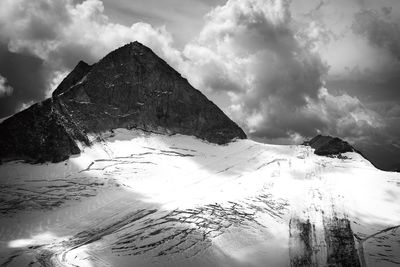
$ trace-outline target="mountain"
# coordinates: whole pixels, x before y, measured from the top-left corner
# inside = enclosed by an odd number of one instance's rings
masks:
[[[0,124],[0,154],[4,160],[0,167],[0,266],[38,266],[123,266],[163,267],[206,266],[222,267],[261,266],[399,266],[400,259],[400,173],[380,171],[345,141],[329,136],[317,136],[304,145],[269,145],[246,139],[243,131],[198,91],[149,49],[138,43],[131,43],[112,52],[93,66],[80,62],[54,92],[52,97],[17,114]],[[32,164],[20,158],[41,161],[52,160],[43,164]]]
[[[79,143],[90,146],[89,135],[120,128],[137,129],[159,133],[192,135],[210,142],[220,144],[225,144],[236,138],[242,139],[246,137],[245,133],[214,104],[205,97],[202,93],[191,86],[183,77],[149,49],[138,42],[133,42],[111,52],[97,63],[91,66],[81,61],[56,89],[51,98],[36,104],[25,110],[7,119],[0,124],[0,159],[30,159],[41,162],[48,161],[57,162],[65,160],[71,155],[80,154]]]
[[[365,142],[356,144],[356,148],[361,151],[362,151],[364,156],[379,169],[387,171],[400,171],[400,151],[399,147],[388,142],[388,140],[379,140],[375,142]]]
[[[351,152],[358,152],[356,149],[351,146],[348,142],[344,141],[339,138],[335,137],[319,135],[316,136],[308,141],[304,142],[304,145],[307,145],[313,148],[316,155],[326,156],[333,155],[338,155],[342,153]]]
[[[53,97],[61,94],[67,91],[73,86],[79,83],[80,80],[90,71],[91,67],[90,65],[83,61],[80,61],[77,65],[63,80],[59,85],[53,92],[52,95]]]
[[[357,148],[354,147],[347,142],[337,137],[318,135],[308,141],[306,141],[302,144],[312,147],[314,150],[314,154],[322,156],[336,156],[341,157],[342,153],[351,152],[356,152],[362,156],[377,168],[384,171],[399,172],[400,168],[400,164],[395,162],[398,162],[397,157],[399,153],[397,147],[396,149],[388,150],[388,147],[384,145],[381,146],[377,145],[363,145],[357,144]],[[386,157],[395,157],[388,160],[382,160]],[[364,152],[359,151],[361,146],[361,150]]]

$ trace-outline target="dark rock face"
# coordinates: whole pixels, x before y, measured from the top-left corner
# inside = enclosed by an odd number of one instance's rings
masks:
[[[346,218],[338,218],[334,216],[333,218],[324,218],[325,239],[327,246],[327,266],[355,266],[353,267],[361,266],[359,257],[356,249],[353,232],[351,228],[350,221]]]
[[[3,159],[25,159],[34,160],[40,162],[49,161],[58,162],[66,159],[71,155],[81,153],[76,141],[78,140],[86,144],[90,143],[83,132],[78,130],[74,123],[62,114],[59,109],[58,105],[51,98],[30,107],[22,112],[16,114],[3,122],[0,126],[0,158]]]
[[[290,266],[294,267],[307,266],[361,266],[360,261],[355,244],[353,233],[350,222],[347,218],[339,218],[335,216],[323,216],[323,229],[318,229],[323,231],[323,235],[325,244],[320,242],[317,237],[316,225],[307,220],[300,219],[295,217],[290,219],[289,228],[289,246]]]
[[[289,223],[289,246],[290,266],[294,267],[305,266],[313,266],[313,239],[313,226],[309,220],[303,221],[298,218],[292,218]]]
[[[308,145],[315,149],[314,153],[318,155],[326,156],[329,155],[338,155],[342,153],[351,152],[358,152],[347,142],[335,137],[318,135],[309,141],[305,142],[304,145]]]
[[[77,65],[67,76],[59,85],[54,91],[52,94],[53,97],[59,95],[63,93],[73,86],[80,82],[90,70],[91,66],[86,63],[87,62],[80,61]]]
[[[62,161],[72,154],[80,153],[76,140],[89,145],[86,133],[97,133],[117,128],[135,128],[159,133],[192,135],[206,140],[213,143],[224,144],[236,138],[242,139],[246,138],[245,133],[214,104],[210,101],[199,91],[194,88],[178,73],[149,49],[138,42],[134,42],[126,45],[112,52],[97,63],[91,66],[81,61],[63,81],[54,92],[52,98],[36,104],[4,121],[0,126],[0,147],[5,148],[0,151],[0,158],[29,158],[41,161]]]

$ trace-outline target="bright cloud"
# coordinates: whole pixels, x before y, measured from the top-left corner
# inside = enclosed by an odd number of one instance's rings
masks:
[[[7,79],[0,75],[0,97],[7,96],[11,95],[13,92],[13,88],[7,84]]]
[[[44,60],[54,68],[72,68],[81,58],[92,62],[98,60],[112,50],[129,42],[137,40],[149,46],[166,59],[173,61],[179,57],[179,52],[171,48],[172,36],[162,27],[155,28],[148,24],[140,22],[128,27],[120,24],[112,23],[104,13],[104,7],[102,2],[98,0],[87,0],[77,5],[71,0],[50,1],[46,0],[31,1],[25,0],[5,0],[0,3],[0,39],[7,40],[9,49],[14,52],[28,52]]]

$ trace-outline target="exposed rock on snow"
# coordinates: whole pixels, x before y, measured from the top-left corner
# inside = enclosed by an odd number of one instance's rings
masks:
[[[157,133],[193,135],[213,143],[224,144],[236,138],[242,139],[246,138],[245,133],[214,104],[210,101],[199,91],[194,88],[178,73],[149,49],[138,42],[134,42],[117,49],[92,66],[81,61],[53,93],[53,97],[35,105],[5,120],[0,126],[0,159],[13,158],[29,158],[40,161],[49,161],[58,162],[80,152],[77,141],[89,146],[87,134],[106,131],[117,128],[135,128]]]
[[[308,145],[315,149],[314,153],[317,155],[327,156],[328,155],[338,155],[342,153],[351,152],[358,152],[347,142],[340,139],[336,137],[317,135],[317,136],[311,139],[303,144]]]

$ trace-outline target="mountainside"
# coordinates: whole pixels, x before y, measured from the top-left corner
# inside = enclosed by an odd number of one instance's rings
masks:
[[[68,75],[54,92],[52,98],[36,104],[25,110],[7,119],[0,124],[0,159],[15,159],[22,158],[40,161],[49,161],[58,162],[66,159],[71,155],[80,153],[79,143],[90,145],[87,135],[91,133],[98,133],[118,128],[139,129],[159,133],[192,135],[213,143],[224,144],[236,138],[242,139],[246,137],[245,133],[214,104],[210,101],[199,91],[195,89],[178,73],[149,49],[138,42],[134,42],[126,45],[110,53],[97,63],[91,66],[83,62],[79,63],[72,72]]]
[[[31,164],[20,162],[8,162],[0,166],[0,214],[0,266],[28,266],[161,266],[165,267],[208,266],[234,267],[245,266],[399,266],[400,259],[400,174],[380,171],[355,152],[343,153],[343,157],[324,157],[316,155],[311,147],[261,144],[250,140],[239,140],[220,146],[190,136],[180,135],[169,136],[136,130],[116,129],[111,133],[89,135],[90,140],[97,139],[103,140],[85,148],[80,155],[59,163]]]
[[[377,143],[363,143],[357,144],[357,148],[361,151],[366,158],[378,168],[382,170],[389,171],[400,171],[400,148],[393,144],[389,145],[389,144],[384,145]]]

